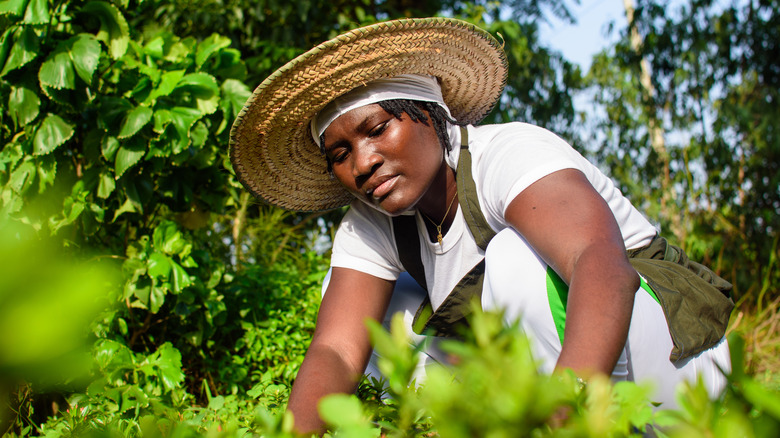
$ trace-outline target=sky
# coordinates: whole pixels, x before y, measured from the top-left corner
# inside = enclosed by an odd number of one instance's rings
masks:
[[[570,10],[577,21],[577,24],[570,24],[551,18],[549,24],[541,24],[540,29],[540,40],[561,52],[566,59],[580,65],[584,73],[590,67],[592,56],[617,38],[617,30],[625,27],[626,23],[623,0],[580,0],[580,4],[570,6]],[[606,35],[607,27],[612,20],[616,25],[609,39]]]

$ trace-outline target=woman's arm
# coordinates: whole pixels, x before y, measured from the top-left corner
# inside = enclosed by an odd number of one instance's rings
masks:
[[[385,314],[395,282],[381,279],[355,270],[333,267],[330,281],[319,311],[314,336],[292,388],[288,409],[294,414],[296,431],[304,433],[322,432],[324,425],[317,412],[317,404],[321,398],[329,394],[353,392],[368,362],[372,350],[365,321],[368,317],[381,322]]]
[[[613,214],[604,200],[580,171],[571,168],[552,173],[536,182],[520,193],[509,205],[505,214],[507,221],[520,232],[546,263],[554,269],[569,286],[564,342],[556,368],[570,368],[582,375],[594,373],[611,374],[625,344],[632,312],[635,293],[639,286],[638,275],[628,261],[622,236]]]

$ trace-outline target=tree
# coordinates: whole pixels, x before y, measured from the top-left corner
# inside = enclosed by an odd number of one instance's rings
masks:
[[[748,296],[761,308],[766,293],[780,278],[776,265],[780,201],[780,138],[777,133],[780,112],[778,84],[780,71],[775,61],[780,49],[780,21],[777,1],[751,0],[724,5],[718,2],[696,0],[672,10],[665,1],[640,1],[630,23],[611,53],[602,53],[595,61],[589,76],[597,101],[605,110],[605,117],[596,124],[604,140],[597,143],[598,155],[609,164],[626,191],[652,214],[658,212],[662,225],[671,225],[677,238],[694,256],[712,264],[735,284],[738,298]],[[661,121],[669,158],[651,146],[652,119]],[[642,60],[648,61],[653,94],[640,85]],[[678,196],[664,212],[659,201],[670,186]],[[641,45],[630,43],[633,35],[640,35]],[[669,177],[663,171],[665,158],[669,160]]]

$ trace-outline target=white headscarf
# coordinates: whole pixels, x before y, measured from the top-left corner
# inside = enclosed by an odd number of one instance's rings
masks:
[[[310,123],[311,133],[316,144],[320,144],[321,135],[334,120],[343,114],[353,109],[378,102],[395,99],[407,99],[437,103],[451,116],[449,109],[443,100],[441,89],[437,79],[433,76],[410,74],[405,74],[389,78],[375,80],[365,85],[360,86],[333,100],[314,117]]]

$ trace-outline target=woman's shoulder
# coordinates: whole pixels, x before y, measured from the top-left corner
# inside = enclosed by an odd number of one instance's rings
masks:
[[[356,199],[355,198],[350,205],[342,221],[342,227],[354,228],[377,231],[381,230],[386,232],[390,232],[391,217],[375,209]]]
[[[470,132],[475,143],[479,145],[487,145],[504,144],[520,146],[522,145],[529,146],[551,145],[559,147],[571,148],[571,146],[564,140],[554,133],[542,127],[528,123],[520,122],[508,122],[510,123],[493,124],[472,126]]]

